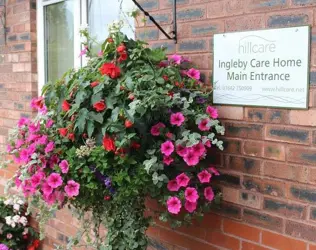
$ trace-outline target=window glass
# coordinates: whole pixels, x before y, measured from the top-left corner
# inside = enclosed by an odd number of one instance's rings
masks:
[[[88,0],[88,22],[90,31],[90,35],[95,38],[97,42],[102,43],[108,36],[108,25],[114,21],[120,20],[124,20],[124,26],[122,32],[126,34],[130,38],[134,38],[134,20],[129,14],[134,10],[135,6],[132,0]]]
[[[45,56],[46,78],[46,82],[51,81],[55,81],[61,77],[66,71],[74,66],[74,18],[73,11],[74,9],[73,0],[68,0],[54,4],[48,5],[44,7],[44,18],[45,50],[44,52]]]

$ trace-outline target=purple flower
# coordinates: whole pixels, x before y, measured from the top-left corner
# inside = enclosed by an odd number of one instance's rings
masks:
[[[9,248],[4,244],[0,244],[0,250],[9,250]]]
[[[108,176],[104,181],[105,186],[108,188],[110,188],[112,184],[111,180]]]
[[[201,97],[197,97],[196,99],[196,103],[201,104],[203,104],[207,102],[207,98]]]
[[[186,74],[187,74],[187,76],[193,79],[199,80],[200,78],[200,71],[193,68],[192,68],[188,70]]]

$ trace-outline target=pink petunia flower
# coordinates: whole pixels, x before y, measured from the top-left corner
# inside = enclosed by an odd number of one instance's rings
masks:
[[[207,170],[204,170],[197,175],[201,183],[209,183],[212,176]]]
[[[214,175],[219,176],[220,174],[216,168],[212,166],[210,167],[209,168],[209,169]]]
[[[52,194],[46,195],[43,196],[46,203],[51,206],[52,205],[56,202],[56,194],[54,193],[50,193]]]
[[[206,109],[206,113],[209,114],[210,117],[214,119],[217,119],[218,117],[218,111],[217,109],[210,106],[209,105]]]
[[[54,150],[55,145],[54,142],[49,142],[46,147],[45,149],[45,153],[48,153]]]
[[[28,150],[27,148],[29,156],[32,156],[33,152],[34,154],[36,150],[36,144],[32,143],[34,144],[29,145]]]
[[[47,196],[53,192],[53,188],[46,182],[44,184],[43,182],[41,189],[43,193],[43,194]]]
[[[170,119],[170,123],[173,125],[175,125],[179,127],[182,125],[185,120],[185,119],[184,115],[180,112],[175,113],[171,114]]]
[[[29,134],[29,135],[26,139],[27,142],[31,142],[39,139],[37,138],[40,138],[40,135],[34,134]]]
[[[53,120],[49,119],[46,124],[46,126],[45,124],[46,128],[51,128],[54,123]]]
[[[184,157],[188,152],[188,148],[183,146],[180,144],[176,146],[176,151],[179,156]]]
[[[54,168],[55,166],[60,160],[58,156],[59,155],[54,154],[56,155],[51,156],[49,160],[49,166],[50,168]]]
[[[210,125],[210,120],[208,119],[203,119],[199,122],[198,127],[201,131],[209,131],[209,130],[211,126]]]
[[[214,193],[211,187],[206,187],[204,190],[204,195],[206,199],[206,200],[211,201],[214,199]]]
[[[190,148],[190,151],[191,149],[194,153],[195,154],[199,157],[203,156],[206,152],[205,145],[204,147],[203,143],[199,143]]]
[[[102,50],[98,52],[98,57],[102,57],[104,54],[104,52]]]
[[[86,54],[88,50],[88,46],[84,46],[84,49],[82,49],[79,55],[79,57],[81,57]]]
[[[39,110],[39,109],[43,108],[44,102],[44,97],[41,96],[37,98],[33,98],[31,101],[31,105],[30,103],[31,108]]]
[[[191,202],[187,200],[186,200],[185,204],[185,208],[188,212],[192,213],[196,210],[197,206],[197,203],[195,202]]]
[[[43,145],[47,144],[48,140],[48,136],[44,135],[43,136],[39,138],[36,142],[38,144]]]
[[[9,154],[12,150],[11,144],[10,146],[8,143],[6,150]]]
[[[18,149],[25,143],[22,139],[17,139],[19,140],[16,140],[15,144],[15,148]]]
[[[169,156],[173,153],[174,149],[174,146],[172,142],[168,140],[168,141],[165,142],[161,144],[161,150],[162,154],[166,155],[164,156]]]
[[[66,174],[67,172],[68,174],[69,168],[69,164],[67,160],[62,160],[59,165],[60,168],[62,173]]]
[[[162,123],[160,122],[156,124],[157,125],[152,126],[151,131],[150,131],[153,136],[159,136],[160,134],[160,130],[163,128],[165,128],[165,125]]]
[[[189,69],[187,72],[187,76],[193,79],[199,80],[200,78],[200,71],[193,68]]]
[[[183,159],[189,167],[190,166],[196,166],[199,162],[199,156],[192,150],[188,150],[188,152],[183,158]]]
[[[186,200],[194,203],[198,200],[199,196],[197,191],[196,189],[191,187],[187,187],[185,191],[185,196]]]
[[[211,144],[210,140],[207,140],[204,145],[209,148],[211,148],[212,144]]]
[[[176,197],[170,197],[167,201],[167,206],[169,213],[174,214],[178,214],[180,212],[182,205],[180,199]]]
[[[165,165],[169,166],[174,160],[171,156],[164,156],[163,161]]]
[[[176,181],[179,187],[187,187],[188,183],[189,185],[190,179],[185,173],[183,173],[181,174],[176,177]]]
[[[169,60],[174,62],[176,64],[180,65],[182,60],[182,57],[180,55],[174,54],[175,55],[168,56],[168,58]]]
[[[27,163],[29,159],[30,156],[27,149],[22,149],[20,152],[20,159],[23,163]]]
[[[62,185],[63,181],[61,176],[59,175],[61,174],[56,173],[52,173],[52,175],[51,173],[47,179],[47,184],[53,188],[56,188]]]
[[[21,128],[22,126],[26,125],[31,121],[28,119],[29,118],[24,117],[20,118],[20,120],[18,122],[18,127]]]
[[[55,191],[56,200],[60,203],[63,203],[65,198],[65,196],[64,192],[60,191]]]
[[[35,133],[39,132],[40,128],[40,124],[39,123],[35,124],[33,124],[33,123],[29,125],[29,129],[30,133]]]
[[[177,182],[176,180],[172,180],[168,182],[167,187],[169,191],[177,191],[181,188],[180,187]]]
[[[22,183],[22,181],[18,178],[20,177],[16,177],[14,181],[15,181],[15,184],[18,189],[21,185]]]
[[[33,187],[37,187],[40,183],[42,179],[42,176],[37,174],[33,175],[31,178],[31,182]]]
[[[80,195],[79,194],[80,184],[72,180],[69,180],[67,183],[67,184],[64,189],[68,197],[72,197]]]

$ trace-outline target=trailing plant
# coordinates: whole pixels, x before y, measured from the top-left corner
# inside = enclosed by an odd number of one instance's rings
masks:
[[[151,218],[144,215],[146,197],[150,197],[158,201],[161,207],[155,211],[160,220],[169,221],[172,226],[180,226],[184,223],[188,223],[195,217],[201,217],[220,196],[213,191],[211,184],[212,177],[219,174],[213,164],[213,150],[223,150],[223,142],[216,137],[224,134],[224,127],[219,123],[217,110],[211,106],[210,94],[200,80],[200,72],[192,66],[189,61],[177,54],[167,57],[163,49],[150,49],[144,42],[131,40],[120,32],[120,22],[110,27],[110,35],[103,44],[97,56],[90,51],[91,43],[86,40],[81,55],[86,54],[91,58],[86,66],[76,70],[70,70],[57,82],[48,84],[44,87],[43,96],[32,101],[32,107],[38,110],[38,117],[32,121],[23,117],[19,122],[17,131],[9,146],[8,150],[20,166],[15,178],[16,186],[40,208],[39,218],[44,226],[50,212],[68,205],[75,210],[84,223],[82,229],[75,238],[71,239],[67,247],[69,250],[75,245],[85,244],[96,249],[146,249],[147,239],[145,233]],[[108,232],[105,240],[99,231],[101,224],[108,228]],[[87,30],[83,30],[82,35],[89,37]],[[94,237],[89,236],[92,227],[94,232]]]

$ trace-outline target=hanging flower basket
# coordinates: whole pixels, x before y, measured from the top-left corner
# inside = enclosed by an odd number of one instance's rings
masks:
[[[210,92],[206,91],[200,79],[200,72],[185,59],[178,55],[166,57],[164,49],[149,49],[144,42],[131,40],[119,31],[119,27],[113,26],[109,37],[102,45],[101,51],[98,56],[93,56],[90,51],[91,44],[86,43],[82,53],[90,57],[88,65],[80,69],[67,72],[61,80],[44,86],[43,97],[32,100],[32,107],[38,110],[38,116],[33,120],[22,118],[8,148],[15,161],[20,167],[15,178],[15,185],[40,208],[39,218],[42,225],[49,218],[48,214],[67,205],[74,210],[85,223],[77,238],[73,238],[68,245],[85,244],[98,249],[146,249],[147,239],[145,234],[151,219],[145,216],[145,198],[150,197],[156,200],[164,208],[159,210],[159,219],[170,222],[172,226],[180,226],[197,216],[202,216],[220,196],[212,191],[212,176],[220,174],[210,163],[208,157],[211,149],[223,150],[222,142],[216,136],[224,134],[224,129],[218,120],[217,110],[211,106]],[[105,240],[101,235],[99,229],[103,223],[108,230]],[[96,234],[90,238],[91,228]],[[87,30],[81,33],[88,36]]]

